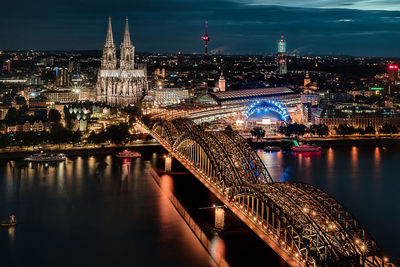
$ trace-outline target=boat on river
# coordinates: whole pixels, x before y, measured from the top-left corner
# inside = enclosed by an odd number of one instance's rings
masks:
[[[32,162],[59,162],[67,160],[65,154],[60,153],[58,154],[39,153],[38,153],[36,154],[34,154],[24,159],[25,161]]]
[[[2,222],[0,225],[2,227],[12,227],[17,225],[17,222],[15,221],[13,222]]]
[[[136,158],[141,157],[141,154],[137,152],[133,151],[125,150],[121,152],[116,155],[117,157],[124,158]]]
[[[17,223],[15,219],[15,215],[13,213],[10,217],[10,218],[8,222],[4,222],[4,221],[1,223],[0,224],[1,227],[11,227],[16,226]]]
[[[320,146],[305,144],[301,144],[303,145],[294,146],[290,149],[294,152],[318,152],[322,150],[322,147]]]
[[[274,146],[266,146],[264,149],[264,151],[269,152],[273,152],[280,151],[281,149],[280,147]]]

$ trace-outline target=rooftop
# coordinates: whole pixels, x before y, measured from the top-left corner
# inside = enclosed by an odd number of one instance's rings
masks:
[[[220,92],[213,92],[209,94],[214,97],[217,101],[224,101],[238,99],[247,98],[264,97],[280,95],[293,94],[294,92],[293,90],[287,87],[271,87],[267,88],[251,89],[236,90]]]

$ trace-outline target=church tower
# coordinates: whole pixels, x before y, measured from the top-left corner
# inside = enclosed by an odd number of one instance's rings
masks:
[[[128,18],[126,18],[126,22],[124,36],[123,42],[121,43],[120,50],[120,68],[123,70],[133,70],[134,68],[134,47],[131,42],[129,28]]]
[[[218,84],[219,90],[220,91],[225,91],[226,89],[226,81],[224,77],[222,70],[221,73]]]
[[[116,48],[114,43],[112,29],[111,21],[111,17],[109,17],[109,22],[107,34],[106,42],[103,49],[103,55],[101,61],[101,69],[106,70],[113,70],[117,68]]]

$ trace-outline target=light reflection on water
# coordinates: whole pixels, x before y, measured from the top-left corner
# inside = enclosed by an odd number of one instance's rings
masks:
[[[144,159],[135,159],[129,162],[110,156],[98,157],[72,157],[63,162],[55,164],[33,164],[20,161],[0,161],[0,221],[6,220],[10,213],[15,213],[18,224],[15,228],[0,229],[0,250],[8,257],[2,257],[0,266],[75,266],[77,261],[83,266],[186,266],[187,262],[193,262],[193,266],[210,266],[210,257],[170,203],[160,191],[158,186],[148,174],[150,163]],[[152,161],[157,161],[156,157],[150,157]]]
[[[400,253],[397,242],[400,238],[400,205],[397,197],[400,186],[400,180],[398,176],[400,157],[400,148],[359,147],[325,148],[320,154],[296,154],[288,152],[262,152],[260,156],[275,181],[300,181],[312,184],[326,191],[340,202],[355,215],[378,242],[393,259],[400,258]]]

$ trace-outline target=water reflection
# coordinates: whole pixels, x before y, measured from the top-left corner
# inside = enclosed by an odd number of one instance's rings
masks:
[[[8,234],[10,243],[10,247],[12,247],[14,245],[15,237],[15,227],[9,227],[8,230]]]
[[[350,155],[351,161],[351,173],[350,171],[351,177],[351,181],[356,187],[358,183],[359,173],[358,154],[358,148],[354,146],[351,149]]]
[[[398,201],[398,188],[400,188],[400,179],[398,179],[398,165],[400,161],[400,150],[396,148],[360,147],[338,147],[326,149],[316,156],[304,154],[284,153],[274,153],[262,154],[261,158],[273,177],[281,177],[281,181],[298,181],[310,183],[326,191],[340,202],[357,217],[367,229],[392,257],[400,258],[400,253],[396,240],[400,239],[400,228],[396,227],[400,224],[400,205],[396,205]],[[281,162],[282,167],[276,168],[276,162]],[[389,231],[383,229],[391,229]]]
[[[66,162],[55,164],[33,164],[20,161],[0,161],[0,218],[15,212],[18,216],[19,225],[15,228],[0,229],[0,251],[8,251],[7,257],[2,259],[0,266],[52,266],[51,259],[60,259],[69,254],[72,261],[61,266],[71,266],[69,263],[83,260],[82,265],[108,266],[112,265],[127,266],[159,266],[166,262],[173,266],[183,266],[192,259],[196,266],[209,266],[210,258],[167,199],[160,192],[159,188],[149,176],[148,172],[150,163],[140,158],[129,162],[116,159],[111,156],[100,156],[98,157],[69,157]],[[164,190],[173,191],[173,183],[170,177],[163,177],[161,186]],[[106,245],[109,253],[97,257],[99,251],[103,251]],[[40,246],[36,243],[40,240]]]
[[[225,241],[221,239],[218,235],[216,235],[212,237],[211,242],[211,254],[214,260],[218,263],[219,263],[224,260],[225,260],[226,256],[226,248]]]

